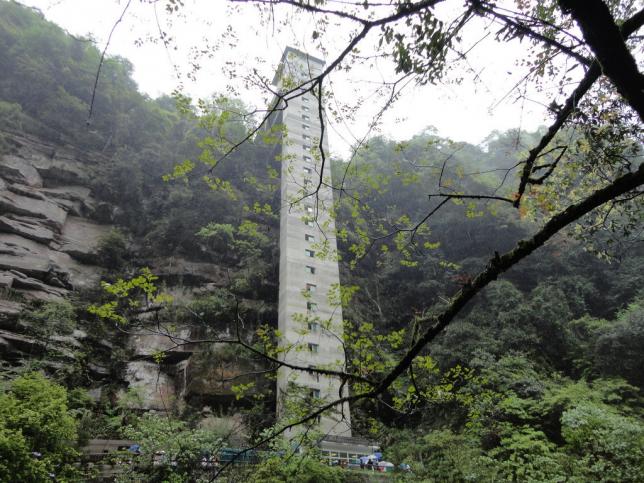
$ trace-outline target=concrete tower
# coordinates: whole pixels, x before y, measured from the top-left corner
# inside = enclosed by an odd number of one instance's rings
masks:
[[[334,197],[331,188],[324,185],[315,193],[320,181],[321,161],[319,147],[321,124],[316,93],[308,92],[293,100],[270,120],[269,125],[282,124],[287,130],[280,147],[281,176],[279,303],[279,329],[282,335],[282,347],[289,348],[282,356],[284,361],[297,366],[344,370],[345,360],[342,339],[342,307],[331,295],[339,289],[339,269],[336,255],[335,223],[329,212]],[[288,415],[288,394],[313,406],[348,393],[347,385],[342,388],[339,378],[310,374],[281,367],[277,377],[278,415]],[[280,90],[289,89],[319,74],[325,62],[290,47],[285,50],[273,83]],[[319,418],[319,430],[325,435],[340,437],[351,437],[349,406],[345,405]],[[324,183],[331,185],[328,154],[324,171]],[[326,135],[323,141],[324,152],[328,153]]]

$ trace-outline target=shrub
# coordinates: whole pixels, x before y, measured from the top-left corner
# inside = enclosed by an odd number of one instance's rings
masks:
[[[306,455],[298,455],[287,459],[286,457],[273,457],[264,461],[255,468],[249,480],[249,483],[273,483],[292,482],[296,481],[300,483],[343,483],[347,481],[345,477],[351,476],[345,470],[336,467],[332,467],[327,464]]]
[[[37,309],[27,314],[27,317],[36,324],[35,328],[39,334],[43,335],[64,334],[70,334],[76,326],[76,315],[73,305],[67,300],[52,302],[47,302],[43,304]]]
[[[618,415],[606,408],[590,403],[583,403],[565,412],[561,418],[562,432],[570,450],[575,457],[575,472],[585,481],[608,482],[612,481],[629,482],[637,482],[644,481],[644,427],[636,420]]]
[[[115,228],[99,240],[97,253],[100,265],[112,270],[117,271],[123,267],[127,260],[128,253],[127,240],[124,234],[119,230]]]
[[[48,380],[41,373],[30,373],[14,380],[0,394],[0,481],[24,481],[37,482],[52,481],[52,474],[60,481],[81,481],[80,471],[73,465],[79,455],[73,446],[77,439],[77,426],[67,407],[67,393],[65,388]]]

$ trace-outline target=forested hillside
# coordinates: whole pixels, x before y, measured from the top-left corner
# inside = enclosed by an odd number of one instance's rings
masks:
[[[152,100],[139,93],[129,75],[131,68],[126,59],[108,58],[103,66],[92,117],[87,120],[100,53],[89,40],[72,38],[36,12],[12,2],[1,2],[0,7],[0,117],[1,161],[0,242],[1,303],[0,312],[3,386],[2,413],[8,415],[0,476],[2,482],[19,469],[35,481],[47,480],[46,473],[61,473],[59,455],[69,453],[69,440],[77,450],[93,438],[131,438],[141,441],[154,432],[154,418],[138,418],[147,411],[165,411],[183,418],[157,429],[167,436],[153,441],[153,445],[175,444],[175,451],[199,451],[222,444],[222,436],[239,444],[246,436],[262,429],[248,426],[244,420],[272,421],[274,410],[272,386],[260,380],[255,394],[239,400],[232,386],[249,381],[244,374],[261,368],[262,362],[245,354],[208,345],[176,347],[168,336],[206,338],[229,334],[238,316],[244,317],[250,341],[258,324],[276,324],[278,220],[267,207],[275,203],[275,181],[265,175],[273,163],[270,146],[248,144],[220,168],[232,182],[221,189],[213,189],[203,180],[208,168],[199,168],[190,183],[165,181],[161,178],[186,159],[199,160],[214,129],[206,120],[180,114],[170,98]],[[99,283],[135,278],[147,267],[158,277],[156,284],[173,297],[174,305],[159,319],[153,310],[139,325],[124,327],[88,313],[88,307],[108,301]],[[17,435],[26,426],[5,412],[19,406],[14,397],[31,399],[43,418],[69,414],[64,432],[41,436],[54,439],[44,452],[38,436]],[[54,386],[57,413],[51,415],[37,404],[38,393],[49,395],[47,381],[31,380],[33,371],[41,371],[67,389],[66,397]],[[40,462],[32,458],[16,460],[16,466],[3,466],[6,454],[25,450],[52,454]],[[224,127],[231,136],[244,128],[243,122],[233,119]],[[26,391],[18,397],[16,377],[24,377]],[[71,466],[67,478],[85,480]],[[161,360],[154,357],[159,351],[173,351]],[[195,437],[188,449],[178,444]],[[205,435],[196,426],[211,428]]]
[[[418,474],[430,481],[556,481],[570,478],[582,481],[635,481],[642,476],[642,353],[644,314],[642,283],[644,260],[641,248],[636,245],[608,263],[585,250],[594,240],[561,236],[488,288],[432,346],[428,353],[436,363],[417,375],[418,389],[411,391],[403,414],[378,406],[360,415],[382,421],[380,436],[397,461],[415,461]],[[414,326],[414,320],[427,311],[438,311],[456,290],[487,264],[490,252],[506,250],[524,236],[533,223],[505,205],[469,205],[458,200],[429,222],[429,229],[419,234],[413,248],[404,237],[399,243],[408,250],[396,250],[396,240],[378,242],[351,268],[344,264],[343,283],[360,287],[348,312],[356,332],[367,325],[382,334]],[[484,193],[487,185],[498,186],[503,174],[463,175],[513,165],[514,157],[507,158],[507,148],[517,141],[517,132],[496,133],[485,151],[466,145],[453,145],[428,132],[401,143],[374,138],[354,161],[372,195],[362,199],[374,212],[387,213],[388,220],[404,225],[423,216],[428,203],[426,186],[435,186],[439,174],[475,193]],[[354,260],[362,228],[378,226],[352,214],[350,198],[339,224],[348,234],[341,248],[348,261]],[[376,344],[371,348],[377,357],[386,358]],[[452,154],[445,170],[443,149]],[[341,173],[346,165],[335,166]]]
[[[107,56],[94,91],[100,53],[90,40],[72,37],[34,11],[12,2],[0,1],[0,349],[0,481],[48,481],[52,472],[66,481],[87,481],[93,475],[73,462],[89,438],[120,438],[139,442],[145,449],[139,467],[126,469],[122,481],[202,481],[201,454],[223,447],[248,443],[274,423],[274,380],[265,374],[271,362],[237,345],[218,345],[212,340],[233,337],[242,321],[244,342],[257,350],[269,347],[277,323],[279,203],[275,145],[261,134],[232,153],[212,176],[213,154],[242,137],[257,120],[234,115],[243,102],[214,94],[206,106],[194,107],[179,96],[150,99],[138,92],[127,59]],[[388,460],[410,464],[413,472],[393,475],[401,481],[642,481],[644,477],[644,253],[640,239],[611,252],[596,249],[607,241],[604,234],[575,236],[573,229],[561,234],[488,287],[423,354],[422,363],[404,377],[395,394],[351,406],[355,434],[379,441]],[[428,129],[402,143],[374,136],[349,160],[334,160],[338,239],[342,283],[353,296],[344,308],[348,367],[367,376],[404,352],[403,340],[414,340],[419,315],[441,311],[451,296],[485,266],[494,253],[508,250],[541,221],[539,209],[516,210],[506,203],[450,199],[436,216],[413,233],[385,234],[418,223],[432,205],[432,186],[450,186],[454,192],[488,193],[499,185],[498,196],[511,196],[504,182],[506,171],[539,133],[494,132],[483,147],[453,142]],[[270,458],[247,476],[251,481],[289,481],[306,470],[310,481],[362,481],[363,476],[321,466],[315,457],[280,464]],[[118,305],[136,316],[125,326],[94,309],[114,301],[108,288],[130,280],[131,299],[149,297],[141,306]],[[22,251],[36,250],[48,264],[43,270],[22,266]],[[54,206],[47,213],[23,206],[17,196]],[[76,226],[91,227],[92,242],[75,232],[80,241],[69,235]],[[174,465],[155,465],[154,452],[166,451]],[[151,303],[160,292],[174,296],[171,302]],[[59,223],[47,221],[55,208]],[[61,266],[60,252],[70,260]]]

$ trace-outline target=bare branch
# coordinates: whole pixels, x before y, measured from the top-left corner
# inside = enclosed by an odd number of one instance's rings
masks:
[[[478,0],[473,2],[477,7],[477,10],[488,14],[492,17],[506,24],[516,31],[529,36],[538,41],[555,48],[575,59],[583,65],[590,65],[592,61],[574,51],[572,48],[562,44],[554,39],[547,37],[532,29],[523,23],[512,18],[507,15],[495,11],[493,7],[483,6]]]
[[[443,197],[449,199],[469,199],[490,200],[505,201],[503,202],[513,203],[514,200],[504,197],[497,196],[491,195],[476,195],[456,194],[439,193],[435,194],[429,194],[428,196],[429,198],[436,197]]]
[[[593,62],[576,89],[572,93],[558,112],[554,122],[549,128],[538,144],[530,152],[524,163],[525,163],[515,201],[514,206],[518,208],[533,170],[534,163],[541,153],[554,138],[566,121],[576,108],[579,102],[592,86],[601,74],[601,67],[597,62]],[[642,10],[622,24],[620,31],[622,36],[625,38],[638,30],[644,23],[644,10]]]
[[[270,4],[272,9],[274,5],[279,4],[288,5],[305,10],[312,13],[317,13],[327,15],[333,15],[341,18],[351,20],[363,24],[369,23],[369,21],[354,15],[349,14],[340,10],[335,10],[325,9],[314,4],[306,3],[296,0],[253,0],[254,3],[266,4]],[[228,0],[233,3],[247,3],[248,0]]]
[[[89,125],[90,124],[93,111],[96,93],[101,70],[104,63],[105,56],[113,35],[118,25],[123,19],[125,15],[131,4],[132,0],[128,0],[120,16],[113,25],[101,55],[95,78],[94,86],[93,87],[88,116],[86,123]]]

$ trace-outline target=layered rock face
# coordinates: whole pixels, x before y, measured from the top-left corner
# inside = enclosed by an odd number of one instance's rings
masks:
[[[99,167],[98,160],[69,148],[63,149],[42,143],[33,138],[13,135],[10,139],[13,148],[12,153],[0,156],[0,288],[4,289],[5,301],[0,308],[0,317],[12,316],[13,310],[20,308],[20,303],[7,304],[8,293],[25,300],[51,301],[60,299],[73,290],[95,287],[100,278],[101,268],[95,265],[99,240],[111,227],[91,221],[96,204],[87,186]]]
[[[96,203],[87,186],[99,167],[99,160],[69,147],[63,148],[44,143],[33,137],[3,133],[11,146],[11,152],[0,155],[0,356],[3,361],[15,366],[37,358],[41,366],[54,371],[78,363],[78,353],[89,343],[86,331],[75,329],[63,330],[59,327],[30,326],[25,320],[20,319],[21,312],[35,302],[60,302],[76,291],[96,288],[102,272],[97,264],[97,252],[100,238],[112,228],[92,221]],[[96,380],[107,379],[109,375],[108,369],[95,360],[87,364],[87,373]]]
[[[68,147],[54,146],[29,136],[3,133],[12,147],[9,153],[0,154],[0,361],[14,365],[35,359],[47,370],[63,370],[67,367],[82,365],[85,384],[97,398],[108,393],[117,397],[132,389],[136,394],[131,403],[142,409],[168,410],[183,405],[185,400],[194,401],[197,406],[230,405],[236,400],[232,385],[246,379],[237,379],[243,372],[255,369],[247,363],[236,362],[235,354],[204,354],[203,346],[180,344],[186,340],[199,337],[201,328],[181,324],[164,336],[152,323],[150,329],[128,335],[115,328],[96,330],[91,323],[64,331],[57,327],[33,327],[20,313],[36,303],[62,301],[70,297],[82,298],[83,291],[98,289],[100,280],[105,271],[100,265],[99,254],[100,241],[115,227],[108,223],[119,208],[94,198],[90,187],[109,160]],[[164,257],[145,261],[177,301],[184,302],[224,284],[227,279],[225,269],[217,265],[178,257]],[[154,356],[161,351],[168,351],[160,365]],[[230,328],[221,326],[221,336],[227,336]]]

